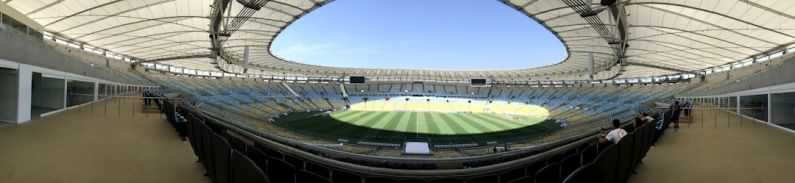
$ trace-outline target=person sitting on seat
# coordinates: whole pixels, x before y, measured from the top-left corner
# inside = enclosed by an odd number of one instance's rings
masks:
[[[599,152],[601,152],[607,148],[608,147],[614,145],[614,143],[606,139],[607,133],[612,129],[606,128],[602,128],[601,127],[600,132],[598,135],[598,140],[596,144],[595,145],[597,150],[597,154]]]
[[[635,118],[634,118],[632,123],[630,124],[632,125],[628,125],[624,128],[623,128],[626,132],[631,133],[629,132],[634,132],[635,129],[638,128],[644,124],[645,124],[641,117],[637,117]]]
[[[604,128],[602,128],[601,127],[600,132],[598,135],[598,144],[605,144],[603,143],[607,142],[606,136],[607,134],[607,130]]]
[[[605,137],[605,139],[610,141],[616,144],[618,144],[621,138],[628,134],[627,133],[625,130],[620,127],[620,122],[618,119],[614,119],[612,122],[613,128]]]
[[[647,113],[642,113],[641,115],[641,119],[642,119],[644,123],[654,122],[654,118],[652,117]]]

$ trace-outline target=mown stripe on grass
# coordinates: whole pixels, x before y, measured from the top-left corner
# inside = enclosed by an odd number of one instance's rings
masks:
[[[417,133],[418,132],[417,119],[416,113],[412,112],[406,112],[406,116],[408,116],[408,117],[407,121],[404,122],[408,123],[406,125],[405,132]]]
[[[459,115],[450,115],[450,117],[455,119],[464,121],[468,124],[470,124],[475,127],[479,129],[482,132],[488,132],[499,131],[503,129],[501,128],[488,122],[482,120],[478,118],[473,117],[472,114],[461,114]]]
[[[501,131],[509,129],[512,129],[512,127],[506,125],[499,122],[493,121],[492,119],[483,117],[478,115],[479,114],[473,114],[468,117],[472,117],[469,119],[477,120],[495,127],[498,129],[495,131]]]
[[[377,112],[376,115],[368,116],[359,120],[357,120],[357,123],[360,123],[360,125],[365,127],[372,128],[373,128],[373,125],[388,114],[388,112]]]
[[[361,112],[366,114],[348,120],[347,122],[352,124],[360,126],[364,126],[363,124],[368,122],[372,119],[382,114],[382,112],[365,111]]]
[[[341,111],[333,112],[331,116],[337,118],[342,118],[353,114],[353,111],[347,110],[343,110],[345,111]]]
[[[321,120],[313,119],[315,120],[307,120],[299,127],[293,128],[294,130],[299,131],[304,131],[308,132],[315,133],[324,129],[336,129],[320,135],[333,135],[338,134],[347,135],[343,133],[340,133],[340,125],[344,127],[356,127],[355,125],[343,124],[339,122],[335,121],[331,121]]]
[[[475,115],[481,117],[484,119],[490,120],[490,121],[501,124],[501,125],[506,126],[506,129],[511,129],[516,128],[521,126],[521,125],[514,123],[502,118],[489,114],[477,114]]]
[[[455,134],[455,132],[452,128],[452,127],[448,125],[447,121],[446,121],[439,116],[438,115],[436,112],[424,112],[429,115],[431,120],[439,129],[441,134]]]
[[[392,125],[387,125],[387,128],[391,128],[396,130],[394,131],[405,132],[412,132],[410,131],[409,130],[409,116],[407,112],[396,112],[399,114],[394,118],[397,118],[396,122],[395,127],[389,127]]]
[[[425,116],[425,118],[426,126],[427,126],[429,130],[428,132],[432,134],[442,134],[441,128],[440,128],[439,124],[436,124],[436,123],[432,118],[429,113],[423,112],[418,115]]]
[[[507,119],[501,117],[493,114],[481,114],[485,117],[491,118],[492,119],[496,121],[499,121],[503,123],[511,126],[514,128],[516,128],[526,126],[526,124],[521,123]]]
[[[426,117],[426,116],[421,113],[415,112],[411,112],[415,114],[416,114],[417,118],[416,122],[417,124],[417,132],[420,133],[430,133],[429,126],[430,124],[427,122]]]
[[[405,112],[396,112],[395,111],[396,115],[384,128],[388,130],[403,132],[405,132],[406,124],[407,126],[408,117],[406,117]]]
[[[374,119],[377,120],[377,123],[373,124],[372,128],[380,129],[391,130],[393,129],[388,129],[384,127],[386,126],[393,121],[393,119],[397,113],[395,112],[387,112],[386,111],[387,115],[379,119]]]
[[[340,118],[335,118],[337,119],[344,122],[349,123],[351,122],[349,121],[363,115],[368,114],[368,112],[362,111],[353,111],[351,112],[354,114],[350,115]]]
[[[473,127],[468,124],[470,123],[461,120],[457,120],[450,117],[448,113],[442,113],[440,116],[441,118],[449,123],[450,123],[451,128],[452,126],[456,132],[456,134],[472,134],[479,133],[479,130],[478,130]]]
[[[439,120],[442,123],[441,127],[449,129],[450,133],[448,134],[468,134],[469,132],[458,124],[459,122],[451,120],[448,118],[444,117],[437,112],[432,112],[431,114],[434,118]],[[443,132],[444,134],[444,129]]]

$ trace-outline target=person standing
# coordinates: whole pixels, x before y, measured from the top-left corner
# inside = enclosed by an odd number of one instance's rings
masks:
[[[681,108],[678,101],[675,101],[673,105],[670,107],[671,111],[671,122],[674,122],[675,126],[674,128],[679,128],[679,117],[681,110]]]
[[[149,99],[147,98],[148,94],[147,95],[148,91],[149,90],[144,90],[142,93],[144,104],[146,106],[150,105],[149,104]]]

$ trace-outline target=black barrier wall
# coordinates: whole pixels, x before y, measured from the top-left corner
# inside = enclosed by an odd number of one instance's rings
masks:
[[[322,152],[307,152],[296,147],[292,147],[255,135],[248,131],[202,113],[188,106],[178,106],[167,100],[162,100],[163,104],[161,109],[180,134],[186,134],[197,157],[207,171],[207,175],[215,182],[365,182],[427,182],[431,183],[444,182],[619,182],[625,182],[649,149],[660,131],[655,127],[657,123],[647,123],[634,129],[617,144],[607,143],[601,145],[593,135],[556,148],[519,159],[486,166],[467,169],[443,170],[406,170],[363,166],[324,157]]]

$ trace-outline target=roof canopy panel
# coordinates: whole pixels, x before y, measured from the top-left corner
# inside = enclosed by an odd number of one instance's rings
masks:
[[[617,46],[608,43],[606,36],[621,37],[616,17],[625,17],[626,36],[624,40],[628,46],[624,55],[629,66],[621,77],[671,74],[675,71],[692,71],[721,65],[758,55],[775,48],[795,43],[795,1],[771,0],[746,0],[730,1],[698,0],[621,0],[614,10],[601,6],[598,0],[504,0],[505,4],[521,12],[549,29],[563,42],[569,55],[565,61],[544,67],[506,71],[482,71],[478,72],[336,68],[295,63],[275,57],[269,52],[270,44],[279,33],[303,15],[325,4],[326,0],[270,0],[251,14],[244,14],[245,6],[239,2],[263,3],[258,0],[231,1],[222,17],[223,26],[240,17],[249,17],[222,45],[223,51],[233,59],[242,60],[244,47],[249,46],[251,64],[259,68],[260,72],[275,73],[290,72],[333,75],[362,74],[401,77],[421,76],[448,78],[490,77],[496,79],[529,78],[546,75],[570,75],[579,80],[587,72],[589,55],[593,55],[595,67],[601,72],[606,72],[616,65]],[[170,65],[199,69],[215,70],[212,60],[203,56],[209,55],[212,45],[209,39],[213,0],[15,0],[4,2],[41,24],[48,32],[110,51],[147,60],[157,60]],[[595,19],[588,19],[582,13],[583,8],[596,12]],[[593,21],[601,22],[608,34],[594,28]],[[601,74],[606,78],[612,76]]]

